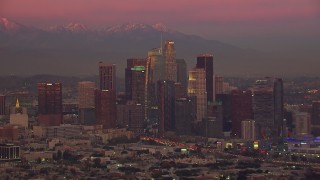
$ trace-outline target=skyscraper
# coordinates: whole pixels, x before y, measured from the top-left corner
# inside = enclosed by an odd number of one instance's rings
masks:
[[[253,106],[254,118],[256,126],[256,135],[258,139],[266,139],[282,137],[283,129],[283,85],[281,79],[271,78],[268,77],[262,80],[257,80],[255,84],[254,91]]]
[[[44,126],[56,126],[61,124],[62,122],[62,87],[61,83],[38,83],[37,87],[38,89],[38,101],[39,107],[38,114],[39,112],[38,119],[39,125]]]
[[[142,67],[146,68],[147,60],[145,59],[136,59],[130,58],[132,59],[127,59],[127,66],[125,70],[125,87],[126,97],[126,101],[128,101],[132,100],[132,68],[134,68],[136,66],[144,66]]]
[[[117,115],[116,104],[116,99],[115,92],[112,90],[95,90],[95,103],[96,119],[96,123],[99,125],[103,125],[103,128],[106,129],[111,128],[115,128],[116,126],[116,119]]]
[[[222,105],[223,115],[223,131],[231,131],[232,118],[232,109],[231,94],[217,94],[216,98],[216,102],[217,102]]]
[[[148,51],[147,68],[146,66],[147,76],[147,82],[150,84],[154,83],[156,84],[158,80],[162,80],[166,79],[166,74],[165,76],[166,70],[165,65],[165,61],[164,57],[162,53],[162,49],[160,48],[156,48]]]
[[[214,82],[214,74],[213,59],[213,55],[207,54],[202,54],[197,57],[197,61],[196,68],[203,68],[205,71],[206,88],[207,96],[207,101],[213,102],[215,101]]]
[[[188,85],[187,70],[187,65],[184,59],[176,59],[177,67],[177,82],[182,84],[186,89]]]
[[[215,76],[215,96],[218,94],[223,94],[224,92],[223,86],[224,84],[224,77],[222,76]]]
[[[201,68],[195,68],[189,71],[188,91],[188,95],[191,96],[195,96],[196,98],[196,122],[200,122],[207,117],[207,101],[206,82],[206,74],[205,69]]]
[[[160,107],[159,108],[160,116],[159,114],[160,119],[159,122],[159,134],[163,136],[166,131],[174,131],[175,129],[175,111],[174,113],[175,107],[175,96],[174,81],[166,80],[159,80],[157,83],[158,90],[157,91],[157,95],[158,103]]]
[[[250,91],[233,90],[231,93],[231,110],[232,130],[232,135],[238,137],[238,138],[242,137],[241,132],[241,122],[247,119],[253,119],[252,100],[252,92]]]
[[[116,76],[116,68],[114,64],[107,64],[100,62],[99,65],[100,88],[100,90],[95,90],[95,107],[96,123],[100,125],[103,125],[103,128],[115,128],[116,126],[116,113],[117,115],[116,106],[116,80],[115,82]]]
[[[179,134],[180,135],[190,135],[192,131],[192,122],[193,124],[195,117],[196,119],[195,102],[195,97],[191,97],[187,98],[180,98],[175,100],[175,132]]]
[[[78,83],[78,99],[79,115],[79,119],[82,124],[94,124],[95,122],[95,115],[94,111],[95,107],[95,100],[94,93],[96,85],[94,82],[87,81],[83,81]]]
[[[100,86],[100,90],[113,90],[115,93],[116,91],[116,69],[115,64],[109,64],[101,62],[99,64],[99,70]]]
[[[131,99],[134,103],[143,105],[144,107],[145,97],[145,78],[146,80],[145,73],[145,67],[143,66],[134,66],[131,70],[132,76],[132,80],[131,78],[132,85],[131,89],[132,89],[131,93],[132,95],[132,99]]]
[[[3,115],[7,114],[6,113],[5,110],[6,110],[5,106],[6,108],[5,100],[5,96],[4,95],[0,95],[0,116]]]
[[[84,82],[78,82],[78,100],[79,108],[94,108],[94,92],[96,85],[94,82],[86,81],[82,81]]]
[[[312,104],[311,119],[311,124],[314,125],[320,125],[320,101],[313,101]]]
[[[165,80],[170,80],[176,82],[177,80],[177,66],[175,56],[174,42],[170,40],[169,40],[165,42],[163,50],[163,54],[165,58],[166,70],[166,76]]]
[[[250,119],[241,121],[241,138],[243,139],[250,140],[254,140],[255,138],[255,121],[253,120],[248,120]]]
[[[175,83],[175,99],[186,98],[188,97],[186,89],[187,88],[180,83]]]
[[[146,79],[145,84],[146,82],[145,91],[145,97],[146,111],[145,109],[147,119],[154,122],[158,122],[159,118],[159,114],[158,109],[159,109],[157,101],[157,81],[166,79],[165,78],[165,62],[164,58],[162,54],[162,50],[161,48],[158,48],[148,51],[148,56],[146,70]]]

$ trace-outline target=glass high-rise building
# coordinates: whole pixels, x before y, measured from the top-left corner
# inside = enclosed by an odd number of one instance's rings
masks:
[[[151,121],[154,122],[158,122],[159,118],[159,113],[158,111],[159,109],[157,101],[157,81],[166,79],[165,78],[165,60],[161,48],[155,48],[157,49],[152,49],[148,51],[148,56],[146,70],[146,79],[145,84],[146,82],[145,90],[145,94],[146,114],[146,118]]]
[[[206,83],[207,101],[214,102],[215,100],[215,94],[214,89],[215,91],[214,84],[214,70],[213,59],[213,55],[207,54],[203,54],[198,56],[197,57],[197,61],[196,68],[203,68],[205,71],[206,78],[205,76]]]
[[[116,69],[115,64],[111,64],[100,62],[99,65],[99,70],[100,86],[100,90],[113,90],[115,93],[116,91]]]
[[[170,40],[169,40],[165,42],[163,50],[163,54],[165,58],[166,70],[166,76],[165,80],[170,80],[176,82],[177,80],[177,70],[176,55],[174,47],[174,42]]]
[[[145,68],[146,68],[147,61],[146,59],[142,59],[136,58],[138,59],[130,58],[132,59],[127,59],[127,66],[125,70],[125,87],[126,101],[131,101],[132,99],[132,68],[134,68],[136,66],[141,66]]]
[[[103,125],[103,128],[107,129],[108,128],[115,128],[116,126],[116,119],[117,115],[116,104],[116,68],[114,64],[108,64],[101,62],[99,64],[100,90],[95,90],[95,109],[96,123],[99,125]]]
[[[257,80],[254,86],[253,107],[254,118],[256,127],[256,135],[258,139],[270,139],[275,138],[282,137],[284,132],[283,121],[283,86],[282,79],[272,78],[268,77],[262,80]]]
[[[242,121],[249,119],[253,119],[252,99],[252,93],[250,90],[244,91],[238,90],[234,90],[232,91],[231,92],[231,110],[232,130],[232,136],[238,137],[238,138],[242,137],[241,124]]]
[[[188,85],[187,70],[187,65],[184,59],[176,59],[177,67],[177,82],[182,84],[186,89]]]
[[[159,106],[159,110],[160,116],[159,114],[160,119],[158,125],[159,123],[159,134],[163,136],[166,131],[174,131],[175,129],[175,92],[174,81],[166,80],[159,80],[157,83],[158,90],[157,91],[157,97]]]
[[[90,125],[95,123],[95,98],[94,93],[96,86],[97,85],[93,82],[88,81],[78,82],[78,101],[79,113],[79,117],[80,123],[85,124],[90,124]]]
[[[0,116],[3,115],[7,114],[6,113],[6,109],[5,96],[4,95],[0,95]]]
[[[196,98],[196,121],[199,122],[200,122],[207,117],[207,101],[206,82],[206,74],[205,69],[201,68],[195,68],[189,71],[188,91],[188,96],[195,96]]]
[[[43,126],[53,126],[60,125],[62,122],[62,84],[60,83],[39,83],[37,84],[38,94],[38,111],[39,115],[38,116],[39,124]]]

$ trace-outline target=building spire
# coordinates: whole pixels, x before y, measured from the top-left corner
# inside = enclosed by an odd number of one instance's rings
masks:
[[[16,104],[15,108],[16,106],[16,108],[20,108],[20,106],[18,98],[17,97]]]

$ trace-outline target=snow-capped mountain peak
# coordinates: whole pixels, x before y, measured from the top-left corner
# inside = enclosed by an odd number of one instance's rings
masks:
[[[152,25],[153,28],[159,31],[164,32],[169,32],[169,28],[167,28],[167,26],[161,23],[157,23],[157,24]]]
[[[125,23],[127,24],[123,24],[110,27],[105,30],[110,33],[128,32],[137,31],[139,30],[145,32],[156,31],[167,32],[170,30],[164,25],[159,23],[157,24],[151,25],[140,23]]]
[[[71,32],[80,33],[89,31],[89,28],[85,25],[78,23],[69,23],[69,24],[64,26],[60,25],[58,25],[50,27],[49,28],[48,30],[52,32]]]
[[[78,23],[71,23],[67,25],[66,28],[67,29],[72,32],[85,32],[89,30],[88,27],[82,24]]]
[[[9,20],[10,19],[4,18],[0,18],[0,30],[6,31],[9,32],[14,31],[18,31],[21,27],[22,26],[14,22]]]

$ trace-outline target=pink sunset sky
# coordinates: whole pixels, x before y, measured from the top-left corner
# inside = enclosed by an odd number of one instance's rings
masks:
[[[230,41],[242,40],[251,37],[267,39],[271,37],[289,37],[311,38],[315,36],[319,37],[320,27],[320,0],[174,0],[67,0],[0,0],[0,16],[8,18],[22,24],[40,27],[45,27],[58,24],[66,24],[73,22],[81,23],[93,28],[102,28],[118,24],[129,22],[136,22],[153,24],[161,22],[165,24],[170,28],[186,33],[200,35],[207,38]]]

